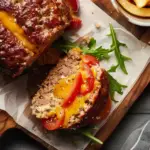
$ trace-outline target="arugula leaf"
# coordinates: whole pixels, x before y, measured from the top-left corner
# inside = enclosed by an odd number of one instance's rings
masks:
[[[112,65],[110,69],[109,68],[108,72],[116,72],[116,68],[117,69],[119,65]]]
[[[53,43],[52,47],[57,49],[60,50],[61,50],[66,53],[71,49],[74,48],[79,47],[77,44],[70,41],[65,40],[64,38],[61,38],[57,40]]]
[[[123,57],[124,61],[128,61],[133,60],[131,58],[126,56],[122,55],[122,59]]]
[[[91,126],[81,127],[83,128],[74,129],[67,131],[75,134],[80,134],[86,137],[94,142],[99,144],[101,145],[104,143],[102,141],[95,137],[94,136],[92,133],[94,130],[98,130],[99,129],[98,126],[95,126],[91,125],[93,126],[89,125]]]
[[[102,48],[104,47],[100,46],[97,49],[96,46],[96,40],[93,38],[91,38],[89,43],[87,47],[84,46],[84,48],[81,44],[80,46],[75,43],[68,41],[64,40],[66,39],[61,38],[59,39],[53,43],[52,47],[63,51],[66,53],[71,49],[73,48],[77,48],[77,47],[81,49],[84,54],[87,54],[92,55],[99,59],[99,60],[108,59],[110,58],[109,53],[111,53],[113,50]]]
[[[96,40],[92,37],[90,40],[89,44],[88,45],[89,50],[90,49],[94,49],[96,46]]]
[[[111,33],[110,34],[112,38],[111,50],[112,49],[113,49],[115,53],[115,55],[117,59],[119,65],[122,71],[126,74],[128,74],[128,73],[125,66],[125,61],[130,59],[131,60],[130,58],[122,55],[120,50],[120,46],[128,47],[126,45],[126,44],[119,42],[117,38],[116,33],[111,23],[110,25],[110,31]]]
[[[84,130],[80,130],[81,135],[82,134],[94,142],[99,144],[102,145],[104,143],[102,141],[95,137],[88,131]]]
[[[67,131],[75,134],[80,134],[86,137],[94,142],[99,144],[101,145],[104,143],[102,141],[95,137],[94,136],[92,133],[94,130],[98,130],[99,129],[98,126],[95,126],[91,125],[93,126],[89,125],[91,126],[81,127],[83,128],[74,129]],[[66,133],[65,131],[64,133]]]
[[[128,88],[126,87],[128,86],[124,85],[121,84],[108,73],[109,84],[110,88],[110,94],[111,98],[114,102],[118,102],[114,99],[114,96],[115,92],[119,93],[121,96],[123,93],[123,88]]]
[[[122,46],[127,48],[127,45],[124,43],[118,41],[119,46]]]
[[[95,49],[91,49],[81,48],[81,49],[84,54],[88,54],[94,56],[100,60],[107,59],[109,59],[110,58],[109,53],[113,51],[112,50],[104,49],[104,48],[100,46],[101,47],[99,47]]]
[[[111,53],[113,50],[102,48],[104,47],[100,46],[96,48],[96,40],[93,38],[91,38],[89,43],[88,46],[89,47],[81,47],[83,46],[80,47],[82,51],[84,54],[88,54],[94,56],[98,59],[101,60],[105,59],[109,59],[110,58],[109,53]]]

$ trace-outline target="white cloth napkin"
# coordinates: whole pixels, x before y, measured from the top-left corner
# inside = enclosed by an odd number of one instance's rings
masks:
[[[122,150],[150,150],[150,120],[147,122],[141,127],[132,132],[126,141],[121,149]]]

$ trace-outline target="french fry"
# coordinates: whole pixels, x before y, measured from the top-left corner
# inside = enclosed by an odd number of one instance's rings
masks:
[[[149,3],[150,5],[150,0],[134,0],[134,1],[138,8],[143,8],[144,7]]]
[[[127,0],[117,0],[118,3],[128,12],[136,16],[148,18],[147,17],[149,18],[150,16],[150,8],[139,8],[134,4],[131,2]]]

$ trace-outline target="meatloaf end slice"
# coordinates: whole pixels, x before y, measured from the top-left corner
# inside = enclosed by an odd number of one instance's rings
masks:
[[[56,97],[54,93],[55,93],[55,88],[58,83],[62,80],[68,78],[68,79],[67,82],[71,82],[70,78],[67,77],[69,77],[79,72],[81,68],[80,65],[82,53],[79,49],[72,49],[74,50],[70,50],[67,56],[60,60],[56,67],[52,70],[51,70],[49,74],[32,100],[32,114],[36,116],[37,118],[41,119],[45,118],[49,118],[49,113],[53,111],[58,107],[62,105],[63,99]],[[95,80],[95,84],[94,88],[91,93],[86,94],[83,98],[82,96],[77,97],[71,106],[65,109],[65,119],[64,123],[62,127],[66,129],[70,128],[83,126],[89,124],[94,117],[104,108],[108,98],[108,84],[107,75],[104,69],[101,68],[99,64],[97,65],[93,65],[92,67],[96,72]],[[63,92],[62,90],[62,94],[64,94]],[[63,86],[62,89],[63,91]]]
[[[70,10],[66,5],[63,0],[1,0],[0,3],[0,11],[3,11],[14,17],[17,24],[24,30],[25,34],[30,42],[39,46],[47,44],[60,29],[69,25],[70,19],[71,19]]]
[[[11,75],[15,73],[15,75],[18,75],[23,71],[27,64],[29,64],[31,59],[32,59],[32,53],[28,52],[27,50],[19,40],[4,26],[3,25],[0,20],[0,59],[1,71],[3,72]]]
[[[46,49],[55,40],[63,33],[66,27],[70,24],[71,18],[70,10],[65,4],[63,0],[36,0],[0,0],[0,27],[3,33],[0,36],[1,36],[0,40],[3,40],[3,44],[1,41],[0,53],[5,53],[2,57],[0,54],[0,63],[2,60],[4,68],[11,70],[13,77],[17,76],[21,74],[25,68],[29,67]],[[10,58],[14,57],[14,53],[11,55],[12,50],[16,53],[18,51],[18,47],[21,48],[24,53],[30,53],[30,57],[28,57],[28,61],[24,62],[22,67],[22,62],[15,60],[16,64],[12,60],[13,66],[7,63]],[[19,57],[20,59],[24,60],[26,56],[19,51],[15,57]],[[4,27],[7,31],[6,36],[3,31]],[[18,41],[14,45],[13,46],[14,39]],[[12,39],[9,38],[11,33]],[[4,56],[7,61],[4,61]],[[7,35],[9,40],[7,40]],[[8,36],[8,32],[10,33]],[[21,63],[21,65],[17,64]]]

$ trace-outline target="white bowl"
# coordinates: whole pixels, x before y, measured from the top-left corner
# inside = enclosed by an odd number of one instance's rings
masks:
[[[111,0],[113,5],[114,5],[115,8],[125,16],[128,20],[130,22],[137,25],[141,26],[150,27],[150,19],[146,18],[143,18],[137,17],[129,13],[125,10],[123,10],[125,9],[121,7],[116,0]]]

